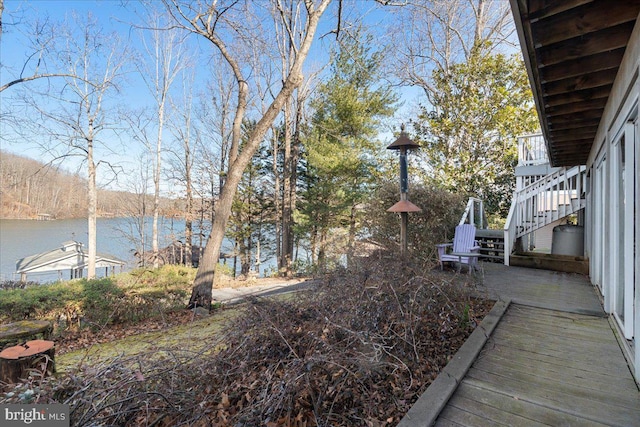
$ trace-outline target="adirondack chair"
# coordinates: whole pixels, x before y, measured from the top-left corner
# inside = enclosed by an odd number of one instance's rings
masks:
[[[454,255],[452,254],[469,253],[479,253],[480,248],[475,240],[476,227],[472,224],[464,224],[456,226],[453,243],[445,243],[436,245],[438,252],[438,262],[442,271],[444,262],[458,262],[469,266],[469,271],[475,268],[478,257]]]

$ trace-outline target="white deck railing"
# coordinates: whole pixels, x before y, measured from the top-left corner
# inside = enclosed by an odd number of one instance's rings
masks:
[[[508,258],[514,247],[517,239],[551,223],[572,214],[585,207],[585,200],[583,196],[585,186],[586,166],[577,166],[570,168],[562,168],[554,172],[514,193],[510,210],[504,229],[505,235],[505,264],[508,265]]]
[[[486,217],[484,209],[483,200],[474,197],[470,197],[467,204],[464,212],[458,225],[466,224],[474,224],[477,229],[482,229],[487,228],[488,221]]]
[[[527,166],[544,164],[549,163],[546,144],[545,140],[542,134],[532,134],[518,137],[518,166]]]

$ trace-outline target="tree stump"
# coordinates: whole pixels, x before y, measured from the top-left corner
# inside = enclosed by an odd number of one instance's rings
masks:
[[[54,357],[55,353],[54,342],[45,340],[33,340],[28,341],[24,344],[6,348],[0,354],[0,382],[9,384],[16,383],[21,379],[27,378],[30,370],[36,370],[44,376],[51,374],[55,371],[55,364]]]
[[[40,334],[42,339],[47,340],[49,337],[53,327],[49,321],[39,320],[24,320],[16,322],[0,325],[0,349],[7,345],[15,345],[20,343],[27,339],[34,338],[38,338]]]

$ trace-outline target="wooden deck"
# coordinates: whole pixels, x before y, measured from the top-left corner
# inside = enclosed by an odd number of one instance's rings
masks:
[[[640,426],[640,395],[608,320],[604,315],[592,286],[582,277],[577,275],[495,265],[485,265],[483,292],[505,299],[512,299],[512,303],[477,358],[436,421],[437,426],[484,426],[502,425],[525,426],[559,425],[578,426]]]
[[[582,275],[519,267],[508,267],[501,264],[489,263],[483,263],[480,290],[481,294],[493,299],[510,299],[513,303],[568,312],[605,316],[600,301],[593,287]]]

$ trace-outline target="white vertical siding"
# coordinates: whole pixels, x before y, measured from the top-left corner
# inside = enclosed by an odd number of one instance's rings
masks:
[[[620,297],[619,292],[624,292],[623,331],[627,339],[633,340],[630,350],[634,353],[631,361],[634,366],[636,380],[640,381],[640,250],[640,222],[640,152],[638,132],[638,101],[640,97],[638,78],[640,63],[640,25],[636,25],[630,40],[609,98],[588,161],[588,168],[592,170],[589,207],[593,210],[586,215],[588,235],[586,251],[590,256],[591,281],[601,286],[605,299],[605,309],[609,312],[623,309],[616,305],[616,297]],[[623,133],[625,137],[625,166],[622,172],[622,153],[615,151]],[[624,214],[619,213],[619,209],[624,209]]]

